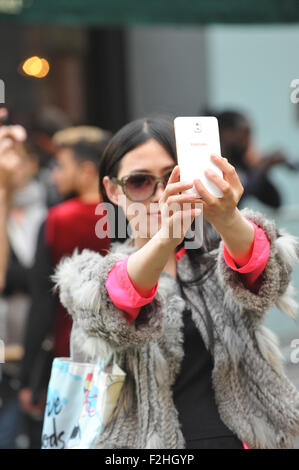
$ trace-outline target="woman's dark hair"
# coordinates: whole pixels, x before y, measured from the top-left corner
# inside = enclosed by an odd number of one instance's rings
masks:
[[[96,141],[90,141],[83,139],[81,139],[77,142],[72,145],[66,145],[66,147],[72,148],[74,159],[80,163],[88,161],[93,163],[97,169],[98,169],[102,154],[106,146],[109,141],[109,137],[106,136]]]
[[[173,120],[173,118],[162,116],[154,116],[136,120],[126,125],[117,132],[110,140],[104,151],[99,165],[100,185],[100,192],[104,202],[112,203],[107,196],[103,182],[104,176],[112,177],[117,176],[120,164],[124,155],[134,149],[146,142],[152,139],[156,140],[166,150],[177,164],[177,160]],[[187,299],[184,288],[191,285],[196,285],[200,296],[205,307],[205,316],[201,314],[206,326],[209,338],[209,350],[213,348],[214,341],[213,336],[213,327],[212,320],[208,311],[201,286],[213,271],[216,263],[215,256],[208,254],[219,245],[220,236],[208,221],[203,218],[203,243],[200,248],[187,250],[187,254],[195,274],[194,279],[185,281],[177,277],[183,297]],[[123,210],[115,206],[116,220],[114,222],[116,237],[118,232],[118,227],[117,223],[119,219],[118,211]],[[184,245],[184,241],[177,247],[177,251]],[[124,241],[124,238],[120,239],[115,238],[114,241]],[[194,221],[190,229],[194,229]]]

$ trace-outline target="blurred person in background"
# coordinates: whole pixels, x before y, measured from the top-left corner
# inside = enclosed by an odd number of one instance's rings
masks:
[[[55,155],[56,149],[53,141],[53,137],[55,133],[71,126],[72,124],[71,120],[63,110],[56,106],[52,105],[48,105],[35,110],[30,120],[28,132],[39,157],[40,163],[39,178],[45,186],[47,193],[47,204],[49,208],[59,203],[64,199],[53,183],[51,176],[53,167],[55,164]]]
[[[277,165],[283,165],[293,169],[286,156],[280,151],[275,151],[266,155],[262,155],[254,145],[252,139],[252,127],[247,117],[243,114],[234,110],[225,110],[218,113],[207,111],[205,115],[212,115],[216,116],[218,120],[222,153],[225,154],[229,161],[236,169],[244,188],[244,192],[240,201],[240,207],[244,206],[244,200],[249,196],[254,196],[262,203],[273,209],[279,209],[282,204],[282,197],[280,192],[271,180],[268,173],[270,169]]]
[[[1,157],[6,160],[11,160],[11,152],[16,151],[18,160],[9,179],[10,193],[9,204],[6,208],[7,214],[6,227],[7,251],[7,262],[2,289],[0,303],[1,329],[1,338],[5,343],[6,361],[2,368],[3,372],[0,388],[1,405],[0,412],[0,448],[15,448],[17,437],[21,422],[21,414],[18,404],[18,372],[23,352],[23,342],[24,326],[30,303],[31,290],[30,285],[30,271],[34,261],[38,231],[47,213],[45,193],[43,185],[35,179],[38,172],[38,159],[27,142],[21,142],[16,139],[12,148],[13,137],[10,138],[10,150],[5,151],[5,147],[8,143],[8,133],[10,129],[17,130],[25,135],[20,126],[6,126],[1,128],[0,148],[2,148]],[[4,175],[2,170],[2,179]]]
[[[88,126],[77,126],[60,131],[54,135],[53,141],[56,147],[56,165],[52,174],[53,181],[61,195],[65,197],[76,192],[77,197],[73,197],[62,203],[50,208],[47,218],[39,233],[35,264],[32,270],[32,277],[33,299],[27,322],[25,341],[25,352],[20,373],[21,389],[19,395],[22,409],[29,414],[43,416],[45,396],[50,375],[52,357],[66,357],[70,356],[69,339],[72,323],[71,318],[58,300],[52,295],[52,285],[50,279],[55,267],[62,257],[72,254],[75,249],[81,251],[86,248],[93,250],[105,255],[110,246],[109,238],[100,239],[96,237],[95,226],[101,216],[95,215],[95,209],[101,201],[99,194],[99,185],[98,166],[103,151],[110,138],[110,133],[99,128]],[[33,446],[40,447],[40,441]]]
[[[44,185],[46,192],[46,198],[47,206],[51,207],[63,201],[64,199],[53,183],[51,175],[53,167],[55,164],[55,153],[56,149],[53,140],[53,136],[56,132],[72,125],[71,120],[63,110],[56,106],[52,105],[45,105],[30,112],[17,108],[13,108],[9,110],[9,117],[7,112],[3,116],[4,124],[22,125],[25,128],[30,139],[31,145],[35,153],[39,159],[39,169],[37,179]]]

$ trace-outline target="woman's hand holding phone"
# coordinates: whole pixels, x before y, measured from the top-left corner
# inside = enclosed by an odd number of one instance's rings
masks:
[[[244,191],[242,184],[234,167],[229,163],[227,159],[219,156],[211,156],[212,160],[222,170],[223,178],[220,177],[212,171],[206,171],[206,175],[213,183],[219,187],[223,194],[222,198],[215,197],[208,192],[198,178],[194,181],[196,190],[200,193],[203,206],[203,215],[213,226],[220,235],[228,251],[237,264],[244,264],[244,259],[248,260],[250,256],[254,239],[254,229],[252,225],[240,212],[237,207],[239,201]]]
[[[161,238],[162,243],[174,245],[174,247],[180,244],[183,240],[187,231],[194,220],[195,216],[200,215],[202,211],[201,204],[198,195],[189,193],[179,194],[183,191],[192,188],[194,182],[180,182],[180,170],[178,165],[174,167],[162,196],[159,201],[159,205],[161,212],[161,227],[157,235]]]
[[[194,184],[196,189],[200,195],[200,198],[203,205],[203,215],[214,227],[220,235],[225,230],[231,226],[235,219],[237,211],[237,206],[244,191],[243,187],[234,166],[231,165],[226,158],[219,156],[212,155],[211,160],[222,170],[223,178],[222,178],[211,170],[206,170],[205,175],[223,192],[223,197],[219,198],[215,197],[207,190],[199,179],[194,179]]]

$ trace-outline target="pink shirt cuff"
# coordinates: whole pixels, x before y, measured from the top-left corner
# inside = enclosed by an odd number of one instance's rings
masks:
[[[269,258],[270,248],[270,243],[262,228],[256,225],[253,221],[249,220],[249,222],[253,225],[255,232],[253,244],[251,248],[251,255],[247,263],[241,267],[237,267],[236,263],[227,250],[226,246],[223,244],[223,254],[227,265],[232,269],[242,274],[243,274],[242,279],[245,286],[256,293],[257,293],[262,281],[261,277],[260,277],[266,266]]]
[[[148,294],[147,296],[142,296],[135,288],[127,272],[127,267],[128,255],[126,258],[115,263],[115,264],[109,273],[105,283],[109,296],[116,307],[124,311],[126,317],[129,322],[133,322],[138,315],[142,306],[151,302],[155,296],[158,286],[158,282]]]

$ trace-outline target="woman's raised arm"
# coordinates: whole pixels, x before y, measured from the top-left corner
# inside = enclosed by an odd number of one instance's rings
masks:
[[[183,191],[192,188],[194,182],[188,183],[179,181],[179,168],[177,165],[172,172],[162,196],[159,201],[159,205],[161,212],[161,228],[146,244],[135,253],[130,256],[127,265],[128,274],[133,284],[141,295],[147,295],[153,288],[156,284],[168,260],[175,250],[176,246],[180,244],[184,237],[195,216],[201,214],[201,208],[194,207],[194,203],[199,200],[197,194],[179,194]]]

